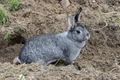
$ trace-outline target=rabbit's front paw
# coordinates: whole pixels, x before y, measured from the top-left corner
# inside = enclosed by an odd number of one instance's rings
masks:
[[[68,59],[66,61],[65,59],[65,64],[68,65],[74,64],[72,63],[74,62]]]

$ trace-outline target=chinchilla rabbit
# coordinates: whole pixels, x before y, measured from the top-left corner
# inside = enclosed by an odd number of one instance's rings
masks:
[[[61,59],[62,60],[68,65],[68,64],[72,64],[73,60],[77,59],[76,58],[79,54],[81,50],[84,46],[86,42],[90,37],[90,35],[88,31],[85,27],[85,26],[80,23],[79,24],[80,18],[80,14],[82,10],[82,8],[79,8],[79,9],[76,14],[75,17],[69,14],[68,17],[68,30],[62,33],[56,34],[45,34],[31,38],[22,48],[20,53],[18,57],[17,56],[17,61],[20,63],[26,63],[37,62],[43,65],[47,65],[57,60],[57,59]]]

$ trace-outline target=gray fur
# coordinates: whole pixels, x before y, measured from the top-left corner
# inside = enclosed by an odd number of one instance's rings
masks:
[[[80,9],[79,9],[77,13],[75,17],[77,20],[73,20],[75,18],[72,15],[69,15],[68,18],[68,31],[62,32],[64,33],[54,34],[45,34],[38,36],[32,38],[27,42],[26,43],[21,50],[21,51],[18,58],[19,58],[20,61],[18,62],[25,63],[38,62],[43,65],[47,65],[57,60],[57,59],[61,59],[61,60],[65,61],[66,64],[71,64],[76,58],[79,54],[81,50],[84,46],[86,42],[90,37],[90,35],[86,28],[80,23],[74,21],[78,21],[79,19],[80,12],[79,10],[82,10]],[[78,13],[79,12],[79,16]],[[76,17],[78,16],[78,18]]]

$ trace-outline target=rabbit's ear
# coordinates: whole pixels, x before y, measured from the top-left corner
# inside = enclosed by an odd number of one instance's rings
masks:
[[[81,6],[78,11],[76,13],[75,18],[75,22],[81,21],[80,20],[80,14],[82,10]]]
[[[70,13],[68,16],[68,30],[71,30],[69,29],[74,28],[75,23],[74,18]]]

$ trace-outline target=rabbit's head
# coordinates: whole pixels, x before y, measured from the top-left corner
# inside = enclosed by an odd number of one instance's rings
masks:
[[[80,18],[80,14],[82,10],[82,8],[80,7],[75,16],[73,16],[69,14],[68,17],[68,38],[72,39],[73,40],[80,42],[88,40],[90,37],[90,35],[88,31],[85,27],[85,26],[80,23],[79,24]]]

